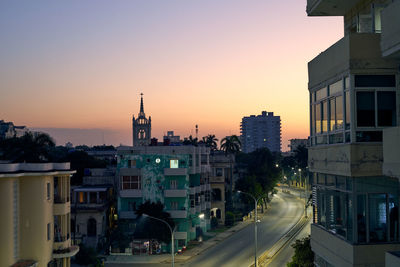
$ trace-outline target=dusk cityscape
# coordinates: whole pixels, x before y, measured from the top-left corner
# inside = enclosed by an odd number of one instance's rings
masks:
[[[391,267],[400,266],[400,219],[399,210],[400,180],[400,97],[400,0],[361,0],[245,1],[241,0],[201,1],[156,0],[14,1],[0,1],[0,171],[0,267],[94,267],[157,266],[286,267]]]

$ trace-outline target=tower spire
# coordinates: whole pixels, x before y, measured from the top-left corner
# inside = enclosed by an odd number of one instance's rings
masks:
[[[143,98],[143,93],[141,93],[141,102],[140,109],[140,113],[144,113],[144,109]]]

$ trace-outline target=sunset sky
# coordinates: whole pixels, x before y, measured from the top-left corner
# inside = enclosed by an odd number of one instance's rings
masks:
[[[287,151],[287,140],[293,138],[306,138],[308,134],[308,119],[307,62],[343,36],[343,19],[339,17],[306,17],[306,0],[267,1],[229,0],[175,1],[171,0],[69,1],[18,1],[6,0],[0,2],[0,119],[33,128],[46,128],[60,145],[70,140],[73,144],[131,144],[131,117],[139,112],[140,92],[144,93],[145,113],[152,116],[152,135],[160,139],[165,131],[172,130],[181,137],[194,134],[195,125],[199,124],[199,135],[216,134],[218,138],[233,134],[239,134],[240,118],[253,114],[260,114],[264,109],[282,117],[282,149]]]

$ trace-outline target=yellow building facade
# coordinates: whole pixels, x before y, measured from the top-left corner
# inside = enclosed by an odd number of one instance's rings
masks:
[[[69,163],[10,163],[0,165],[0,211],[2,215],[0,222],[0,235],[3,246],[0,250],[0,267],[13,266],[70,266],[70,258],[78,252],[79,248],[71,245],[70,222],[70,177],[72,173]]]

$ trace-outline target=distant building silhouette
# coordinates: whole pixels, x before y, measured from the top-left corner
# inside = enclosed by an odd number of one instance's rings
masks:
[[[249,153],[256,150],[260,148],[268,148],[272,152],[281,152],[281,123],[280,116],[274,116],[273,112],[262,111],[262,114],[257,116],[253,115],[246,117],[242,117],[241,128],[241,134],[242,152]]]
[[[132,120],[133,142],[133,146],[147,146],[150,144],[151,138],[151,116],[147,119],[144,112],[143,95],[142,93],[141,96],[140,111],[136,120],[134,116],[133,116]]]
[[[4,120],[0,120],[0,140],[14,137],[21,137],[30,130],[25,126],[16,126],[12,123],[14,122],[5,122]]]

